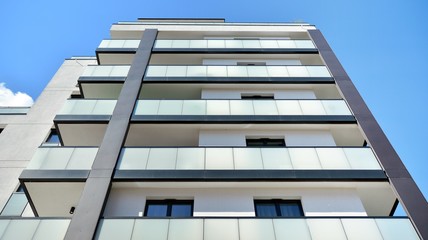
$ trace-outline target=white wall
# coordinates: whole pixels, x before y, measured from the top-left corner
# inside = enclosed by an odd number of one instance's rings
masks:
[[[199,146],[246,146],[246,137],[269,137],[284,138],[287,146],[337,146],[332,135],[329,131],[258,131],[232,131],[210,130],[201,130],[199,134]]]
[[[316,99],[314,91],[310,90],[284,90],[266,89],[262,90],[248,89],[235,89],[231,90],[227,89],[202,89],[201,99],[241,99],[241,94],[273,94],[275,99]]]
[[[194,216],[232,216],[236,217],[255,216],[254,205],[254,199],[300,199],[306,216],[367,216],[366,212],[360,199],[359,198],[355,189],[341,189],[327,188],[323,189],[299,188],[292,189],[282,188],[208,188],[204,189],[198,188],[165,189],[159,188],[123,188],[113,187],[108,200],[104,214],[105,217],[130,216],[140,216],[144,210],[146,199],[194,199]]]

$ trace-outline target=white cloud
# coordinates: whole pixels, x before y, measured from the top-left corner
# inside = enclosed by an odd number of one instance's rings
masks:
[[[13,106],[31,106],[34,102],[32,98],[32,97],[25,93],[19,92],[14,93],[9,89],[5,86],[5,83],[0,83],[0,106],[6,107]]]

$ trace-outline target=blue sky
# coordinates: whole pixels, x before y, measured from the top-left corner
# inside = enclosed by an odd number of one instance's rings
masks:
[[[229,22],[280,22],[303,21],[315,24],[323,33],[393,145],[424,194],[428,197],[428,176],[426,172],[428,165],[427,143],[428,129],[426,121],[428,117],[428,82],[426,70],[428,69],[428,48],[427,44],[428,2],[421,0],[403,1],[391,0],[376,0],[342,1],[334,0],[312,1],[305,0],[293,1],[280,0],[250,1],[237,0],[195,1],[189,0],[125,1],[85,1],[81,0],[69,1],[1,1],[0,6],[1,35],[0,40],[0,83],[4,82],[8,88],[15,92],[24,92],[36,99],[45,86],[65,59],[72,56],[91,56],[102,39],[109,39],[109,28],[112,23],[119,21],[135,20],[139,17],[206,17],[225,18]]]

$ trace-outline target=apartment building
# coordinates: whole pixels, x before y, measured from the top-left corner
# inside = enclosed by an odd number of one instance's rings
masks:
[[[426,200],[409,174],[321,33],[314,25],[297,23],[229,23],[221,19],[142,19],[132,22],[121,22],[111,25],[111,39],[100,41],[95,57],[74,57],[66,60],[31,109],[0,109],[0,208],[0,239],[121,239],[197,240],[364,239],[428,239],[428,208]],[[393,217],[394,212],[400,202],[408,217]]]

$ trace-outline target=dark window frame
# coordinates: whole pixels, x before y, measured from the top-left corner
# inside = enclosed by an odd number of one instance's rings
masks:
[[[257,218],[284,218],[291,217],[289,218],[298,217],[303,217],[305,216],[301,202],[301,200],[293,200],[277,199],[257,200],[258,199],[254,200],[254,206],[255,214]],[[257,212],[257,205],[260,204],[272,204],[275,206],[276,216],[268,216],[270,217],[260,216]],[[300,216],[283,216],[281,210],[281,204],[297,204],[297,205],[299,209]]]
[[[191,207],[190,212],[190,216],[187,217],[193,217],[194,205],[194,200],[184,200],[170,199],[166,199],[164,200],[146,200],[143,217],[156,218],[176,218],[173,216],[171,216],[172,209],[173,205],[190,205]],[[167,211],[166,216],[155,216],[157,217],[151,216],[147,216],[149,205],[166,205],[167,207]],[[185,217],[176,217],[179,218],[187,218]]]
[[[263,137],[259,138],[246,138],[246,146],[249,147],[286,147],[285,139],[283,138],[274,138]],[[279,143],[274,145],[269,145],[269,143]],[[257,144],[259,142],[262,144]]]

